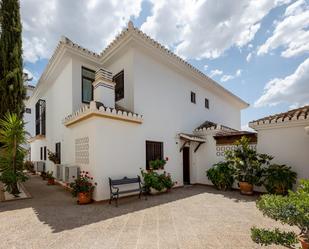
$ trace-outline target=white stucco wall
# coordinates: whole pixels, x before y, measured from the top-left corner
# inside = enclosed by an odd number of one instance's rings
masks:
[[[38,98],[46,99],[46,138],[42,140],[37,140],[32,143],[32,161],[40,161],[40,147],[45,146],[55,152],[55,143],[61,142],[61,154],[62,164],[76,165],[75,148],[75,140],[85,137],[89,138],[89,162],[85,164],[78,164],[82,170],[90,171],[98,185],[95,192],[95,200],[109,199],[108,177],[117,178],[126,176],[133,177],[140,173],[140,168],[146,168],[146,140],[164,142],[164,157],[170,157],[165,169],[170,173],[179,186],[183,184],[183,173],[182,152],[179,151],[183,141],[179,140],[178,134],[182,132],[192,133],[195,128],[207,120],[229,126],[236,129],[240,128],[240,109],[227,99],[211,92],[191,79],[147,54],[133,48],[129,48],[121,54],[105,63],[104,67],[116,74],[124,69],[125,98],[117,103],[127,109],[143,115],[144,119],[143,124],[135,124],[111,119],[94,117],[66,128],[62,122],[64,118],[84,105],[81,101],[81,66],[95,70],[100,66],[93,62],[74,56],[67,57],[64,64],[59,66],[55,75],[50,82],[46,82],[46,86],[33,102],[33,108]],[[191,161],[190,170],[191,183],[205,183],[206,179],[205,170],[212,163],[211,159],[212,152],[205,143],[195,154],[193,150],[197,144],[191,143],[190,157]],[[196,104],[191,103],[190,98],[191,91],[196,92]],[[54,170],[53,164],[47,160],[47,170]],[[204,105],[205,98],[209,99],[210,109],[206,109]],[[214,141],[207,137],[207,142],[211,145]]]
[[[304,126],[291,126],[282,124],[284,126],[258,130],[258,139],[257,150],[261,153],[265,153],[274,156],[273,163],[281,164],[285,164],[292,167],[293,170],[297,172],[299,178],[309,178],[309,136],[305,132]]]
[[[70,148],[66,147],[66,141],[69,134],[66,133],[66,129],[62,123],[64,117],[68,115],[73,112],[72,105],[72,60],[68,58],[63,66],[59,72],[56,78],[51,82],[45,82],[49,85],[47,89],[42,89],[42,92],[33,99],[31,101],[31,107],[34,113],[35,111],[35,103],[39,100],[37,99],[42,99],[46,101],[46,137],[42,139],[36,140],[31,143],[31,161],[40,161],[40,147],[45,146],[51,151],[55,152],[55,143],[61,142],[61,153],[62,161],[70,161],[72,157],[71,150]],[[53,170],[53,164],[48,160],[46,160],[47,170]]]

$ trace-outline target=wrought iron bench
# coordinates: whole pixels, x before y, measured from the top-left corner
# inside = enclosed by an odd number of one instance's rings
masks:
[[[139,192],[139,199],[140,199],[142,194],[144,194],[146,199],[146,193],[143,188],[140,176],[135,177],[137,178],[131,178],[125,177],[121,179],[114,179],[109,178],[110,192],[110,197],[109,204],[111,204],[112,200],[115,200],[116,202],[116,207],[118,207],[118,201],[119,195],[124,194],[136,192]],[[121,185],[127,185],[130,184],[138,184],[137,187],[137,188],[125,190],[120,190],[119,187]]]

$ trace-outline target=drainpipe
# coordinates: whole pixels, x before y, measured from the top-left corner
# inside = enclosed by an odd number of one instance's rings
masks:
[[[105,107],[115,108],[115,84],[112,80],[112,73],[102,68],[96,71],[95,76],[95,80],[92,84],[94,89],[94,101],[102,103]]]

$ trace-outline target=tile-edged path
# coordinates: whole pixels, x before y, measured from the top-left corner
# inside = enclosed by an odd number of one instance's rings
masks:
[[[33,248],[37,249],[54,248],[100,248],[104,249],[123,248],[128,249],[132,248],[151,249],[185,248],[190,249],[199,248],[204,249],[209,248],[213,249],[228,248],[243,249],[263,248],[250,241],[250,227],[254,225],[266,227],[281,226],[264,216],[255,208],[255,197],[249,197],[241,196],[237,191],[229,192],[219,192],[210,187],[196,186],[176,189],[167,194],[149,197],[147,201],[139,200],[135,197],[128,198],[121,200],[118,208],[106,203],[99,203],[83,206],[76,205],[75,200],[61,186],[48,186],[37,176],[32,176],[25,186],[34,198],[30,199],[8,202],[0,202],[0,248]],[[281,248],[277,246],[268,248]]]

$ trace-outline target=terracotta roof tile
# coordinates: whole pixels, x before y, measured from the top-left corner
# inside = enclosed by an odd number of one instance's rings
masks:
[[[285,112],[273,115],[267,116],[263,118],[256,120],[250,122],[249,124],[254,125],[259,125],[273,123],[280,123],[290,121],[306,120],[308,119],[309,121],[309,105],[302,107]]]

